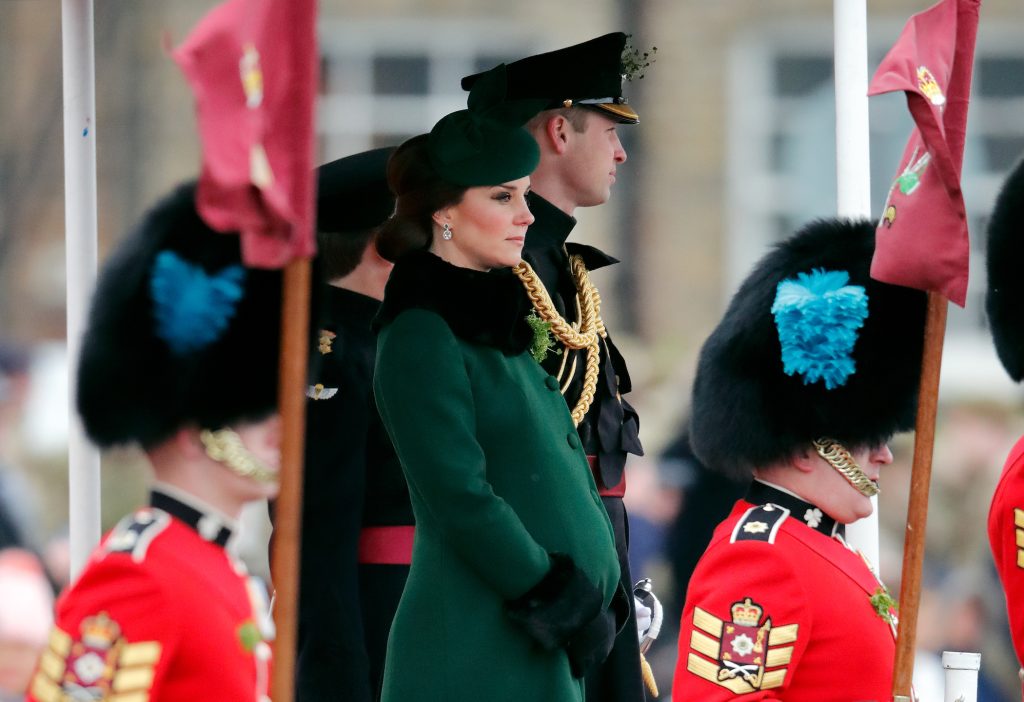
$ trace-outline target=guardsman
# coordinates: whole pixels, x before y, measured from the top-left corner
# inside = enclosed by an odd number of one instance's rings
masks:
[[[1005,369],[1015,382],[1024,381],[1024,290],[1020,270],[1024,255],[1024,161],[1020,161],[1010,175],[997,200],[989,223],[987,256],[988,284],[986,307],[996,350]],[[1003,472],[992,499],[988,519],[988,536],[996,567],[1005,593],[1011,636],[1018,661],[1024,661],[1024,436],[1013,447],[1006,461]]]
[[[185,184],[155,206],[106,262],[95,292],[78,366],[76,403],[87,435],[101,447],[134,444],[143,449],[155,475],[149,504],[124,518],[104,539],[57,604],[54,625],[27,698],[39,702],[66,700],[268,700],[272,629],[262,585],[250,578],[229,548],[243,504],[276,495],[281,423],[276,413],[282,273],[246,268],[240,260],[239,236],[213,232],[196,215],[194,184]]]
[[[566,242],[575,225],[575,209],[600,205],[608,200],[618,166],[627,159],[617,132],[619,126],[637,124],[640,118],[622,95],[625,55],[632,68],[641,69],[626,48],[626,34],[611,33],[577,45],[508,63],[506,100],[537,100],[543,110],[526,125],[540,147],[541,161],[531,176],[530,210],[536,219],[528,230],[523,256],[524,264],[515,269],[534,305],[536,318],[549,330],[553,344],[542,365],[558,379],[614,529],[623,587],[633,591],[629,568],[627,515],[623,503],[626,486],[624,468],[627,454],[642,455],[636,412],[623,397],[631,388],[627,367],[600,317],[600,298],[587,273],[617,261],[592,246]],[[591,702],[644,700],[635,610],[605,663],[587,672],[587,699]],[[463,78],[462,87],[472,92],[482,73]]]
[[[302,702],[332,699],[343,689],[346,701],[361,702],[374,699],[381,684],[387,636],[407,577],[412,547],[413,515],[405,479],[376,408],[372,386],[377,338],[370,325],[379,308],[392,263],[380,257],[374,244],[377,229],[392,213],[395,203],[386,181],[386,163],[393,149],[385,148],[345,157],[321,166],[318,171],[317,223],[319,268],[323,282],[319,287],[321,315],[317,345],[318,367],[308,389],[297,671],[297,699]]]
[[[882,468],[893,460],[886,442],[894,433],[914,426],[924,323],[925,293],[878,282],[869,277],[875,232],[874,222],[814,221],[763,258],[742,285],[701,352],[693,389],[691,435],[694,451],[709,469],[747,478],[751,487],[715,532],[690,581],[680,627],[679,648],[672,698],[680,702],[728,700],[785,700],[789,702],[843,702],[891,699],[896,624],[894,603],[861,554],[844,543],[844,525],[871,514]]]

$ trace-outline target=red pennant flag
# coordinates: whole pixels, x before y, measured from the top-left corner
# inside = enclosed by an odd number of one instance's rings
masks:
[[[916,126],[905,148],[899,171],[890,189],[876,235],[876,249],[870,274],[877,280],[941,293],[961,307],[965,304],[968,279],[969,245],[966,214],[960,182],[974,51],[980,0],[945,0],[910,18],[897,42],[882,61],[871,82],[868,95],[904,90],[909,110]]]
[[[295,258],[311,257],[315,251],[313,231],[313,116],[317,81],[316,0],[228,0],[208,13],[173,55],[189,82],[196,97],[199,128],[203,149],[203,167],[197,190],[197,208],[204,221],[217,231],[239,231],[243,258],[248,266],[279,269]]]

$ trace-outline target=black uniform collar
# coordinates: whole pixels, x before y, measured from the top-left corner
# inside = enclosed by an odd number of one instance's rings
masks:
[[[528,205],[535,219],[528,229],[523,252],[524,258],[536,257],[552,249],[559,251],[564,248],[568,254],[580,255],[588,270],[595,270],[618,262],[619,261],[590,245],[575,243],[567,243],[567,239],[578,221],[564,212],[533,191],[528,195]]]
[[[835,536],[844,536],[846,527],[824,513],[820,508],[777,486],[755,479],[751,484],[745,497],[746,502],[757,505],[774,504],[789,510],[792,517],[814,530],[830,537]]]
[[[215,511],[202,505],[200,501],[169,485],[159,484],[153,486],[150,497],[150,506],[168,513],[194,530],[205,540],[216,544],[222,547],[226,546],[233,533],[234,521]]]
[[[576,219],[567,214],[535,192],[531,192],[528,196],[528,206],[535,219],[528,229],[524,249],[524,254],[530,254],[554,247],[559,248],[563,246],[576,224]]]
[[[533,333],[526,319],[532,309],[520,280],[507,268],[483,272],[454,266],[426,250],[405,255],[396,264],[387,283],[384,300],[374,321],[374,328],[378,330],[392,321],[402,312],[412,308],[430,310],[440,315],[456,335],[468,341],[497,348],[508,354],[517,354],[527,349],[533,341]]]
[[[350,324],[357,326],[366,327],[379,310],[381,302],[375,298],[350,290],[330,285],[325,285],[322,293],[328,319],[333,322]]]

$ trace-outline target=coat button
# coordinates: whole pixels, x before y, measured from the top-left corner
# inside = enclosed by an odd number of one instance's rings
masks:
[[[581,445],[581,443],[578,434],[574,431],[567,435],[567,441],[569,446],[573,449],[578,449]]]
[[[560,389],[560,386],[557,378],[553,375],[549,375],[545,380],[546,385],[549,390],[556,391]]]

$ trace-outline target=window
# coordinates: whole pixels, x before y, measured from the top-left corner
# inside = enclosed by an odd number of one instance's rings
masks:
[[[467,93],[460,88],[461,77],[540,50],[537,37],[509,23],[456,19],[390,20],[384,21],[328,21],[320,24],[320,41],[322,54],[320,103],[317,111],[321,161],[374,147],[397,144],[410,136],[426,131],[444,114],[465,107]]]

